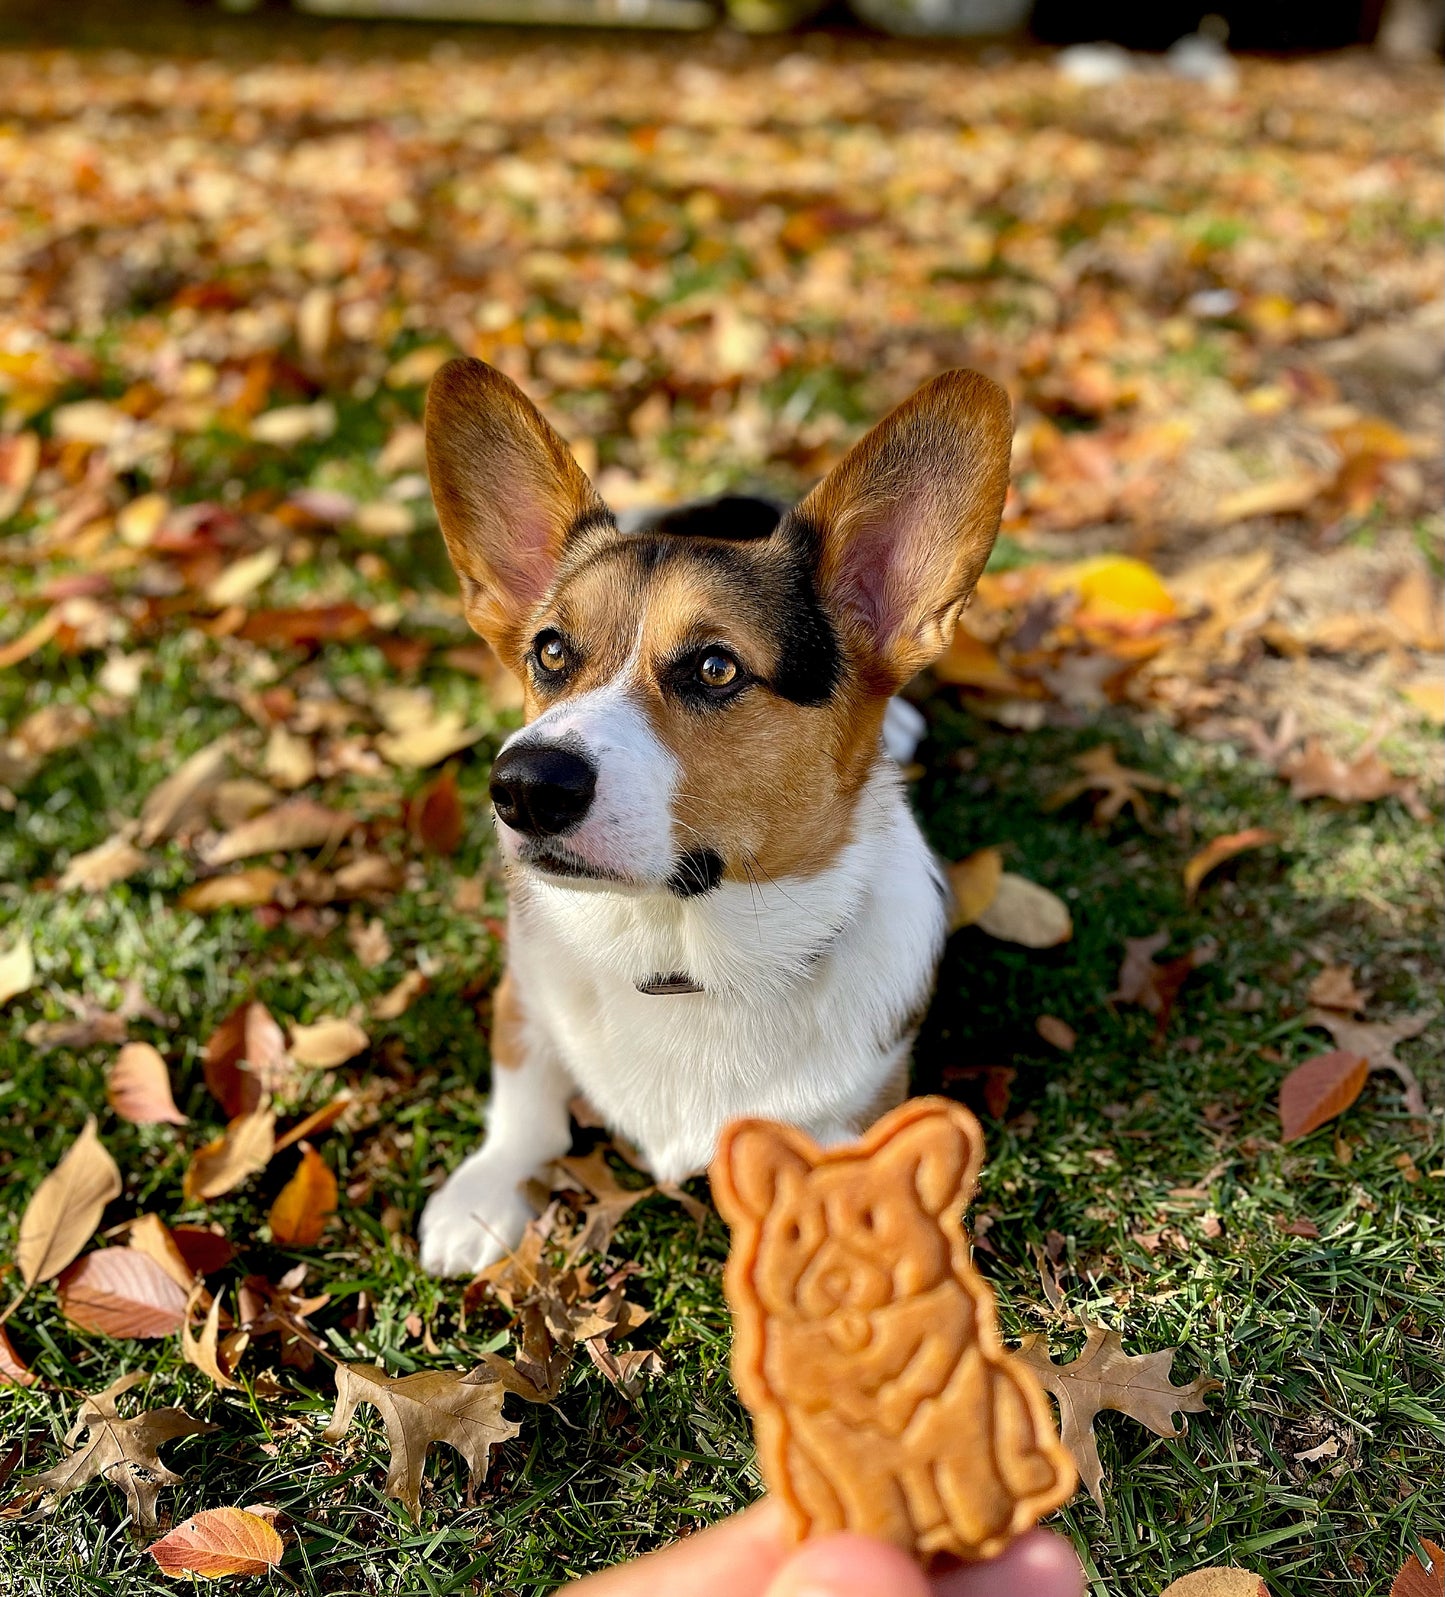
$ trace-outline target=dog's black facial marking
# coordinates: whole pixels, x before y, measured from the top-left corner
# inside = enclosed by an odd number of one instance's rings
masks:
[[[772,502],[752,496],[724,495],[715,499],[677,507],[669,510],[647,524],[646,532],[734,541],[747,541],[769,538],[782,517],[782,509]]]
[[[817,533],[810,525],[795,518],[789,521],[779,577],[779,590],[772,612],[772,627],[779,641],[778,666],[770,686],[781,696],[801,705],[822,705],[829,701],[842,675],[842,659],[836,632],[818,597],[812,570]]]
[[[668,890],[680,899],[700,895],[716,889],[721,880],[725,862],[715,851],[707,849],[689,851],[681,856],[666,883]]]

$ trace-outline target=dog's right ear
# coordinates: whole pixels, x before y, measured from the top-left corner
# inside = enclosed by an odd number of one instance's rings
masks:
[[[442,531],[461,586],[467,619],[509,667],[516,668],[528,619],[550,589],[567,535],[581,520],[608,516],[604,506],[565,443],[514,381],[481,361],[462,358],[449,361],[435,375],[426,400],[425,431],[429,479]]]

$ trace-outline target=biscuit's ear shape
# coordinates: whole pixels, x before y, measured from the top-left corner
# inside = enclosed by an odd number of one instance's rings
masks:
[[[516,669],[527,620],[549,590],[568,534],[584,519],[611,520],[603,504],[561,438],[516,384],[497,370],[475,359],[454,359],[437,371],[428,394],[425,422],[428,471],[441,528],[460,582],[468,621],[495,649],[506,664]]]
[[[715,1203],[730,1227],[747,1222],[760,1223],[772,1208],[781,1189],[804,1180],[813,1168],[815,1149],[803,1135],[771,1121],[747,1120],[734,1123],[724,1131],[710,1174]]]
[[[958,617],[985,566],[997,534],[1008,483],[1013,424],[1009,398],[1000,386],[976,372],[955,369],[930,381],[867,433],[788,517],[792,530],[813,541],[818,587],[859,660],[868,687],[891,693],[949,646]]]
[[[928,1117],[906,1127],[892,1137],[890,1152],[902,1167],[912,1166],[913,1185],[925,1210],[933,1215],[962,1210],[972,1196],[976,1173],[973,1146],[957,1125],[940,1126],[937,1117]]]

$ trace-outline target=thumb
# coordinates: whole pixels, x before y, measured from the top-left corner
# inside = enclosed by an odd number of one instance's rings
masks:
[[[930,1587],[915,1563],[893,1546],[872,1538],[844,1533],[807,1543],[791,1558],[766,1589],[764,1597],[929,1597]]]

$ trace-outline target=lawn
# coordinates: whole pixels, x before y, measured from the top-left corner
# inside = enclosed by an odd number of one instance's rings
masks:
[[[132,1407],[179,1404],[217,1429],[173,1445],[161,1523],[218,1505],[272,1504],[288,1537],[283,1574],[307,1592],[536,1594],[717,1519],[762,1490],[727,1365],[723,1227],[658,1194],[627,1211],[594,1275],[625,1262],[663,1367],[630,1398],[579,1358],[555,1404],[506,1404],[519,1426],[474,1492],[455,1453],[432,1450],[417,1522],[382,1492],[388,1455],[374,1414],[329,1446],[330,1360],[378,1361],[393,1376],[515,1351],[506,1310],[418,1272],[412,1237],[424,1197],[475,1141],[486,1116],[488,994],[502,963],[504,902],[486,803],[487,763],[517,712],[462,627],[414,453],[424,377],[457,347],[504,364],[546,405],[619,505],[758,482],[794,493],[918,379],[961,359],[1001,371],[1020,405],[1016,486],[991,581],[1052,574],[1080,605],[1047,614],[998,585],[980,599],[975,672],[917,685],[930,728],[910,777],[920,817],[946,860],[986,847],[1069,905],[1073,938],[1045,951],[955,932],[917,1053],[917,1085],[959,1095],[982,1113],[991,1152],[972,1219],[1009,1338],[1043,1330],[1060,1361],[1083,1345],[1082,1320],[1118,1328],[1130,1353],[1177,1347],[1174,1380],[1211,1374],[1223,1387],[1173,1440],[1103,1416],[1104,1509],[1082,1495],[1058,1516],[1100,1597],[1151,1597],[1178,1574],[1219,1562],[1260,1570],[1276,1597],[1381,1591],[1419,1540],[1445,1530],[1445,1080],[1441,1018],[1400,1047],[1430,1106],[1412,1117],[1388,1072],[1321,1130],[1283,1144],[1276,1101],[1287,1071],[1332,1046],[1306,995],[1323,968],[1348,965],[1375,1022],[1438,1009],[1442,966],[1439,735],[1421,686],[1441,671],[1433,633],[1398,585],[1442,574],[1433,388],[1378,340],[1428,341],[1440,259],[1435,84],[1346,62],[1248,65],[1240,93],[1211,107],[1188,85],[1146,80],[1133,100],[1091,100],[1035,58],[995,67],[849,42],[665,47],[418,41],[392,61],[319,33],[285,56],[0,56],[0,271],[17,292],[0,317],[0,649],[53,622],[0,673],[0,953],[28,937],[38,975],[0,1010],[0,1260],[11,1259],[23,1204],[93,1114],[126,1182],[105,1228],[141,1213],[219,1226],[239,1251],[211,1291],[304,1265],[323,1354],[303,1371],[258,1337],[223,1392],[182,1357],[178,1336],[120,1341],[71,1324],[51,1282],[35,1288],[6,1326],[37,1381],[0,1385],[3,1496],[58,1459],[79,1395],[144,1369]],[[252,997],[286,1025],[351,1014],[367,1028],[364,1054],[288,1084],[292,1119],[346,1089],[353,1105],[315,1144],[340,1181],[339,1211],[317,1246],[277,1246],[266,1220],[293,1154],[207,1205],[181,1193],[190,1153],[225,1123],[202,1068],[216,1026]],[[0,1518],[8,1591],[172,1591],[130,1535],[119,1492],[94,1483],[39,1519]],[[153,841],[132,873],[98,890],[57,885],[72,860],[126,828],[183,760],[229,735],[229,787]],[[208,866],[220,834],[293,790],[352,818],[346,842]],[[160,1048],[186,1125],[131,1125],[106,1108],[105,1076],[122,1035]],[[1100,743],[1173,790],[1108,823],[1047,802]],[[1115,994],[1126,940],[1163,930],[1166,959],[1213,940],[1165,1024]],[[1350,759],[1369,738],[1388,767],[1382,798],[1299,797],[1283,745],[1316,736]],[[1232,633],[1187,631],[1191,563],[1271,556]],[[1121,550],[1173,593],[1089,625],[1079,557]],[[1277,834],[1185,892],[1182,867],[1211,839],[1257,826]],[[386,726],[461,728],[470,740],[434,760],[387,756]],[[416,802],[456,780],[461,830],[440,842]],[[199,913],[185,895],[244,875],[245,901]],[[337,886],[349,859],[386,862],[368,889]],[[1041,1015],[1077,1033],[1071,1052],[1039,1036]],[[690,88],[681,111],[658,88],[665,70]],[[941,171],[972,189],[954,213]]]

